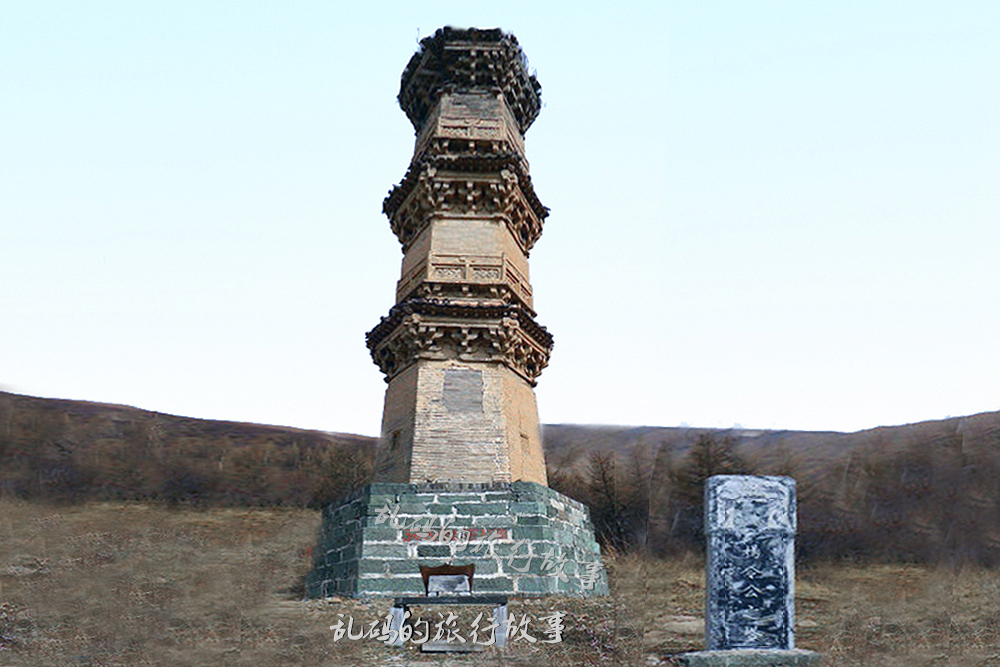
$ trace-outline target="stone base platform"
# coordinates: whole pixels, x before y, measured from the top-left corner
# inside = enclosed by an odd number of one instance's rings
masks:
[[[676,661],[683,665],[694,667],[779,667],[809,665],[817,664],[822,655],[812,651],[797,649],[786,650],[774,649],[731,649],[729,650],[719,650],[692,652],[670,656]]]
[[[474,564],[473,593],[488,593],[530,595],[608,595],[607,577],[586,506],[533,481],[503,484],[430,483],[426,484],[375,483],[324,509],[318,548],[314,551],[314,569],[306,578],[306,594],[308,598],[416,595],[425,594],[419,566]]]

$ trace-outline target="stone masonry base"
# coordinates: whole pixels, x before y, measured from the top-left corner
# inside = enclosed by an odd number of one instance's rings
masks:
[[[318,548],[314,552],[314,568],[305,581],[308,598],[413,595],[424,595],[419,566],[475,564],[473,592],[530,595],[607,595],[607,578],[586,506],[533,481],[495,484],[428,483],[424,484],[375,483],[324,509]]]

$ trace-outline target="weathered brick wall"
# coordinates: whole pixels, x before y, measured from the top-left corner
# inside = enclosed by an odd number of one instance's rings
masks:
[[[391,380],[387,390],[382,432],[376,466],[378,481],[416,483],[458,481],[481,483],[530,481],[545,485],[547,481],[534,392],[525,380],[502,364],[450,361],[420,360]]]
[[[347,500],[324,510],[323,532],[315,556],[314,569],[307,580],[308,597],[423,594],[419,565],[475,564],[474,592],[533,594],[606,595],[607,581],[587,507],[550,489],[534,483],[505,484],[373,484]],[[470,529],[468,542],[446,534],[431,542],[416,535],[415,520],[422,526]],[[376,521],[383,508],[397,509],[395,526],[390,520]],[[585,586],[588,570],[595,576],[592,587]],[[489,540],[491,532],[498,531],[498,537]]]
[[[387,387],[383,412],[382,431],[376,457],[375,475],[379,481],[408,483],[410,479],[409,475],[414,431],[414,418],[417,399],[418,366],[414,365],[403,371],[392,379]]]
[[[410,483],[461,481],[485,483],[510,481],[503,410],[504,400],[500,366],[496,364],[449,361],[418,361],[420,377],[418,386]]]
[[[408,278],[423,269],[422,277],[426,276],[426,269],[430,252],[432,226],[428,226],[415,238],[410,247],[405,253],[401,265],[400,279],[397,285],[397,302],[407,295],[400,293],[400,289]]]
[[[505,368],[502,376],[506,425],[512,480],[531,481],[547,486],[547,477],[536,401],[534,391],[523,378]]]

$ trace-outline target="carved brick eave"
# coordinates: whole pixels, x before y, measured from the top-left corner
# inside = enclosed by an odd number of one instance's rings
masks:
[[[389,217],[391,229],[402,245],[404,253],[435,215],[489,217],[501,217],[526,256],[541,236],[544,220],[550,211],[536,197],[530,178],[516,156],[434,156],[411,168],[402,182],[392,190],[383,203],[383,212]]]
[[[447,282],[435,280],[422,280],[408,291],[400,296],[399,302],[419,300],[443,304],[473,304],[480,303],[497,306],[515,305],[521,308],[533,319],[537,314],[525,301],[524,297],[506,283],[494,282],[475,283],[461,282]]]
[[[502,94],[523,135],[534,121],[541,108],[541,87],[535,76],[528,73],[526,59],[515,37],[498,29],[460,29],[445,27],[420,42],[420,48],[411,58],[402,75],[398,101],[418,134],[442,92],[486,91]]]
[[[397,305],[366,337],[373,360],[386,376],[386,382],[418,359],[456,359],[473,362],[500,361],[520,375],[533,386],[548,362],[553,345],[552,336],[519,305],[458,304],[450,301],[414,300]]]
[[[459,303],[446,299],[411,299],[393,307],[387,316],[381,318],[380,324],[366,334],[369,347],[376,345],[407,315],[415,314],[423,316],[468,319],[488,319],[497,320],[505,318],[512,318],[545,348],[552,348],[553,338],[546,328],[534,321],[529,310],[519,304],[471,304]]]
[[[538,218],[543,220],[549,215],[549,209],[542,204],[535,191],[523,159],[516,153],[510,151],[499,154],[461,153],[457,154],[428,155],[410,165],[402,181],[391,189],[383,202],[383,213],[391,219],[399,208],[417,186],[421,179],[429,170],[465,173],[500,173],[505,169],[513,172],[517,179],[517,185],[523,192],[526,202]]]

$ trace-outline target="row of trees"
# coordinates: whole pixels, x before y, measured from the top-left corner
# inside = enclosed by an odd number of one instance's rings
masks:
[[[704,551],[703,500],[705,481],[715,474],[760,474],[793,476],[797,481],[798,513],[797,551],[802,560],[841,558],[957,564],[971,562],[991,566],[1000,565],[1000,435],[989,436],[973,447],[960,435],[893,449],[878,446],[851,452],[842,463],[809,472],[792,456],[779,457],[774,463],[762,464],[742,455],[734,438],[703,433],[683,455],[677,456],[669,449],[654,451],[640,447],[628,452],[590,453],[583,468],[550,470],[550,485],[590,506],[599,541],[618,550],[646,550],[657,555]]]
[[[744,455],[735,439],[714,432],[701,433],[690,446],[663,443],[614,449],[596,448],[571,456],[549,456],[549,485],[589,506],[599,541],[615,550],[648,550],[657,556],[704,549],[702,497],[706,478],[716,474],[782,474],[797,478],[799,527],[797,542],[800,558],[859,558],[1000,564],[1000,432],[999,428],[968,439],[965,434],[943,432],[907,443],[871,441],[821,466],[808,467],[792,454],[766,457]],[[0,493],[67,501],[126,499],[209,505],[289,505],[320,508],[372,481],[374,439],[267,427],[188,420],[139,411],[85,415],[34,398],[38,405],[19,405],[0,394]]]

